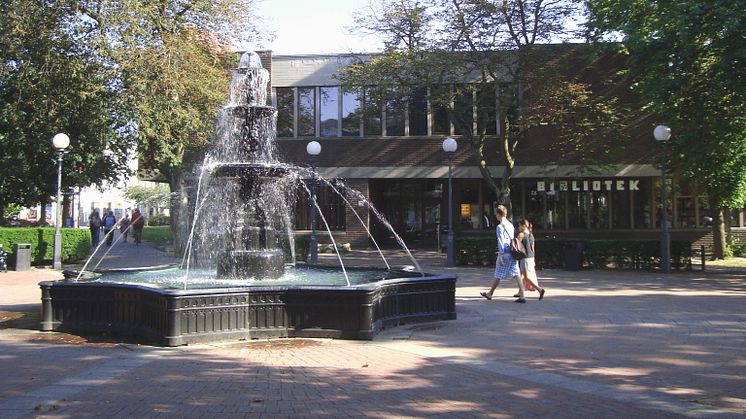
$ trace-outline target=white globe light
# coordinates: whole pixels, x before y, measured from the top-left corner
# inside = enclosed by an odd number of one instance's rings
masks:
[[[458,145],[456,141],[452,138],[448,137],[443,141],[442,146],[443,150],[448,153],[452,153],[456,151]]]
[[[62,133],[57,133],[53,138],[53,145],[56,149],[61,151],[62,150],[66,149],[69,145],[70,141],[69,137],[66,134]]]
[[[667,126],[663,125],[659,125],[655,127],[654,132],[654,136],[657,141],[660,141],[664,142],[669,140],[671,136],[671,129]]]
[[[315,141],[310,141],[307,145],[306,149],[308,154],[313,156],[318,155],[320,154],[321,150],[321,146],[319,142]]]

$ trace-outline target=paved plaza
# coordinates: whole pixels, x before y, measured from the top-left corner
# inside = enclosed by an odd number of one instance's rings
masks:
[[[266,417],[370,416],[377,417],[527,417],[572,418],[599,417],[746,417],[746,271],[716,271],[663,274],[644,272],[571,272],[545,269],[538,273],[547,295],[539,302],[537,293],[528,293],[528,304],[514,304],[515,284],[502,284],[491,302],[478,295],[491,283],[492,267],[445,268],[443,256],[427,251],[413,251],[425,271],[457,273],[457,320],[407,325],[382,331],[373,341],[314,339],[289,339],[238,341],[170,348],[113,342],[105,337],[90,340],[69,334],[38,331],[40,291],[37,282],[61,276],[50,269],[0,273],[0,418],[39,417]],[[118,244],[100,267],[164,263],[176,260],[146,245]],[[346,263],[371,266],[380,265],[375,252],[361,251],[344,256]],[[413,264],[402,252],[387,252],[393,266]],[[332,264],[337,257],[324,254],[321,261]]]

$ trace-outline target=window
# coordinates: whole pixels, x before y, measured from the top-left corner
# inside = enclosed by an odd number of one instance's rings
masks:
[[[653,192],[653,181],[646,179],[639,182],[639,190],[634,192],[632,197],[633,201],[632,215],[635,229],[644,228],[653,228],[654,220],[658,218],[657,211],[653,211],[655,206],[652,200]]]
[[[427,117],[427,102],[426,97],[427,91],[423,88],[411,89],[408,102],[409,122],[409,136],[424,136],[428,134]]]
[[[346,228],[346,211],[344,199],[327,184],[319,182],[316,188],[316,198],[321,211],[323,218],[317,214],[316,223],[317,230],[326,231],[325,219],[331,231],[344,231]],[[310,209],[311,201],[307,191],[301,187],[299,191],[299,196],[295,203],[295,223],[294,228],[297,230],[311,230],[311,211]],[[310,192],[311,184],[309,180],[307,184]]]
[[[364,102],[364,111],[365,115],[363,132],[365,136],[378,136],[382,135],[382,124],[381,115],[382,107],[380,99],[375,90],[371,88],[365,89]]]
[[[460,92],[456,95],[454,102],[454,109],[456,117],[454,121],[454,133],[457,135],[463,135],[473,132],[473,97],[471,89],[467,89]]]
[[[569,194],[568,210],[569,228],[574,229],[588,229],[589,202],[589,193],[580,191],[571,191]]]
[[[359,98],[357,92],[343,92],[342,101],[342,136],[360,136],[361,111]]]
[[[315,88],[311,87],[312,88],[298,88],[298,136],[315,136]]]
[[[433,120],[432,135],[450,135],[450,121],[447,112],[447,107],[450,106],[450,101],[449,88],[440,86],[431,88],[431,97]]]
[[[338,136],[339,106],[339,87],[320,87],[320,137],[334,137]]]
[[[293,123],[294,115],[294,93],[292,88],[277,88],[275,93],[277,110],[278,114],[277,119],[277,137],[294,137],[294,131]]]
[[[386,136],[404,136],[405,120],[405,102],[401,99],[386,101]]]
[[[590,203],[590,220],[592,229],[609,229],[609,200],[608,191],[594,191],[592,192],[588,192]]]
[[[630,195],[631,191],[623,190],[624,191],[616,190],[612,192],[612,205],[613,209],[612,214],[612,228],[616,229],[621,228],[625,229],[630,228]],[[639,191],[635,191],[635,193],[639,193]]]
[[[494,88],[479,91],[477,95],[477,129],[480,134],[484,129],[485,135],[496,135],[497,131],[496,130],[497,123],[496,118],[497,114],[496,109],[496,96]]]

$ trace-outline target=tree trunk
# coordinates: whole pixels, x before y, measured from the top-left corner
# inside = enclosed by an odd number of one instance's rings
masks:
[[[713,239],[713,245],[712,260],[720,259],[724,259],[725,255],[726,247],[724,212],[719,206],[720,206],[718,201],[710,197],[710,206],[712,213],[713,223],[712,227]]]

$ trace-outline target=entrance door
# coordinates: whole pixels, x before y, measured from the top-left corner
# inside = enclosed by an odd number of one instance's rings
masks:
[[[422,180],[380,180],[371,182],[371,197],[374,205],[384,215],[395,231],[405,242],[408,247],[430,247],[435,248],[437,244],[437,233],[440,222],[440,203],[442,195],[442,183],[438,181]],[[374,221],[372,231],[378,243],[396,244],[394,234],[381,223]]]

